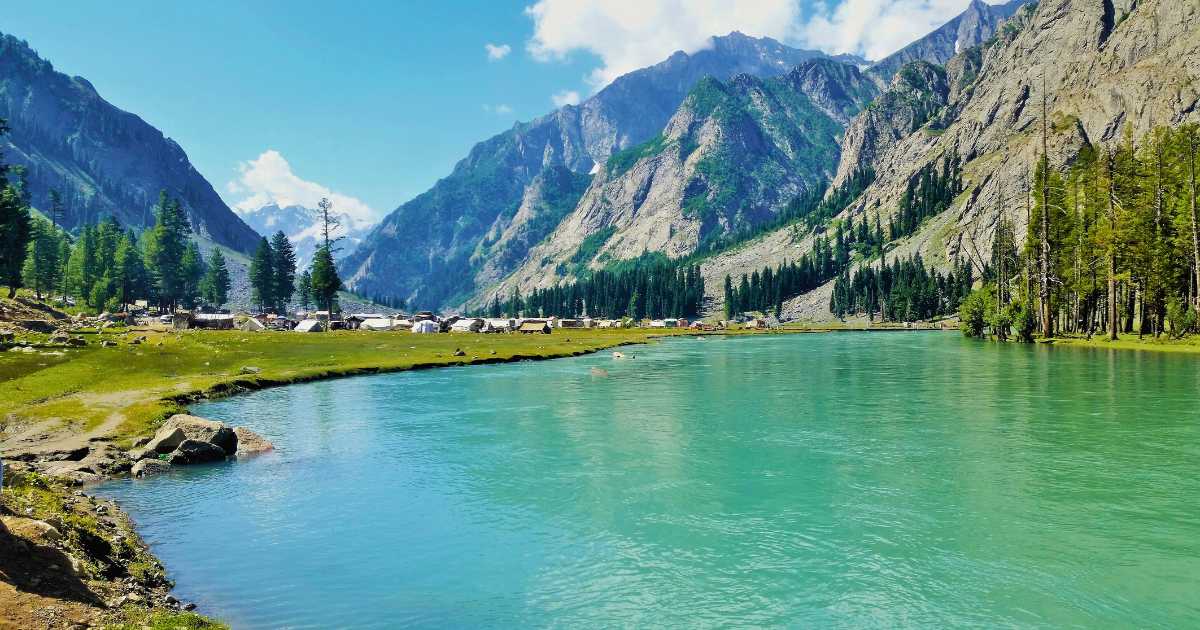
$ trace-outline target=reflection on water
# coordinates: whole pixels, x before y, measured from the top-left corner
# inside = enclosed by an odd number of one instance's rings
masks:
[[[420,371],[292,386],[202,405],[197,413],[249,426],[274,440],[278,451],[251,461],[180,470],[161,478],[105,486],[129,508],[179,584],[178,593],[238,627],[623,625],[690,626],[786,624],[805,626],[983,625],[1060,626],[1185,626],[1198,620],[1200,583],[1200,424],[1196,406],[1200,363],[1190,357],[974,343],[947,333],[794,336],[674,341],[637,351],[637,360],[615,361],[607,354],[558,361]]]

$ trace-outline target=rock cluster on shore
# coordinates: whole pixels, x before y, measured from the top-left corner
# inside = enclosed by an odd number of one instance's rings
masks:
[[[274,446],[263,437],[243,427],[230,427],[220,422],[185,414],[177,414],[166,421],[156,434],[128,454],[134,463],[131,471],[134,476],[140,477],[164,472],[174,465],[186,465],[220,461],[230,457],[246,456],[271,450]]]

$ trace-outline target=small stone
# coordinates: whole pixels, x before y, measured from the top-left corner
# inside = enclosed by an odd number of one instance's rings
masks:
[[[187,602],[183,607],[185,611],[192,611],[196,609],[196,604],[192,602]]]
[[[460,349],[456,349],[453,354],[453,356],[460,357],[467,355],[464,351]]]
[[[261,373],[261,368],[254,366],[243,366],[240,371],[241,374],[257,374]]]
[[[144,477],[162,473],[170,470],[170,463],[156,459],[143,459],[133,466],[131,474],[135,477]]]

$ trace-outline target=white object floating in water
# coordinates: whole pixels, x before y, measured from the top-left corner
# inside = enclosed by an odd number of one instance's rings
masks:
[[[614,359],[621,359],[625,357],[626,356],[622,353],[617,351],[613,351],[612,355]]]

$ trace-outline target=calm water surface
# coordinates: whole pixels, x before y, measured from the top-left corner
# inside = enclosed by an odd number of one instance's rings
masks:
[[[670,626],[787,625],[806,627],[981,626],[1056,627],[1196,627],[1200,622],[1200,363],[1195,357],[978,343],[941,333],[884,333],[675,340],[631,351],[637,359],[616,362],[608,353],[573,359],[362,377],[279,388],[198,406],[196,413],[251,427],[272,439],[279,450],[255,460],[178,470],[151,480],[112,482],[100,490],[125,504],[178,583],[178,594],[237,627],[357,627]]]

